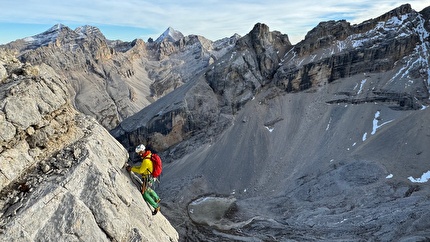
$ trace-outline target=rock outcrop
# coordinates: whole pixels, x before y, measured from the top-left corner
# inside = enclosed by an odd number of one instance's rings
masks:
[[[34,66],[20,63],[9,51],[0,50],[0,65],[3,71],[0,89],[0,191],[0,240],[7,241],[178,241],[178,234],[161,213],[154,217],[127,173],[122,168],[128,157],[126,150],[93,118],[76,111],[71,104],[66,80],[61,77],[50,67],[46,65]]]
[[[313,86],[323,85],[343,78],[347,78],[360,73],[369,73],[386,72],[392,70],[397,70],[404,76],[402,69],[418,73],[422,67],[418,65],[403,67],[416,59],[426,58],[426,33],[422,15],[412,10],[409,5],[404,5],[375,19],[370,20],[357,25],[351,26],[346,21],[332,21],[321,23],[307,34],[304,40],[296,45],[283,59],[282,67],[276,71],[275,83],[279,88],[289,91],[295,91],[307,89]],[[398,93],[403,92],[403,81],[392,80],[384,86],[380,86],[376,92],[383,91]],[[426,88],[421,76],[411,77],[415,82],[411,89],[425,90]],[[416,95],[412,93],[416,90],[406,90],[420,100],[427,98],[428,92],[420,92]],[[420,108],[419,104],[410,108]],[[394,75],[393,79],[399,77]],[[376,94],[375,99],[380,95]]]

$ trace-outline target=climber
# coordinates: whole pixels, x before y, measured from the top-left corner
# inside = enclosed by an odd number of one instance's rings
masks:
[[[142,182],[141,190],[144,200],[148,203],[154,208],[153,215],[157,214],[158,211],[160,211],[160,204],[159,206],[160,199],[156,192],[150,188],[155,181],[151,174],[153,170],[153,164],[151,160],[152,153],[142,144],[141,144],[136,147],[135,152],[141,156],[142,160],[140,166],[133,166],[127,165],[126,168],[128,172],[133,172],[142,176]]]

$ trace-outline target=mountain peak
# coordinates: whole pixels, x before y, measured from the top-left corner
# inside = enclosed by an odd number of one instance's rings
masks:
[[[57,34],[65,30],[66,31],[71,30],[66,25],[59,23],[54,25],[50,28],[42,33],[35,36],[46,35],[59,35]]]
[[[397,17],[399,18],[403,15],[405,15],[413,11],[414,11],[411,6],[410,4],[404,4],[400,6],[396,8],[395,8],[388,12],[374,19],[368,20],[375,22],[386,21],[389,19],[393,17]]]
[[[83,39],[87,38],[90,39],[94,38],[105,39],[105,37],[102,33],[97,27],[86,25],[78,27],[74,30],[71,29],[67,26],[63,24],[56,24],[44,32],[39,34],[29,37],[24,38],[25,43],[26,41],[29,49],[33,49],[41,46],[45,46],[51,43],[53,43],[59,40],[64,41],[64,40],[69,41],[73,41],[79,39]]]
[[[157,42],[159,43],[167,39],[167,41],[171,42],[175,42],[180,39],[184,37],[184,35],[180,32],[178,31],[173,29],[172,27],[168,27],[166,31],[164,31],[164,33],[157,38],[155,42]]]
[[[24,40],[32,45],[37,46],[43,46],[56,41],[59,36],[62,35],[63,32],[67,33],[69,32],[73,32],[70,28],[65,25],[61,24],[56,24],[50,28],[42,33],[30,37],[24,38]]]
[[[100,30],[99,28],[92,26],[88,25],[84,25],[84,26],[77,27],[74,31],[76,33],[82,36],[82,35],[87,36],[104,36]]]
[[[59,23],[57,24],[56,24],[46,31],[44,32],[56,32],[54,31],[58,32],[61,31],[62,28],[66,27],[68,27],[60,23]]]

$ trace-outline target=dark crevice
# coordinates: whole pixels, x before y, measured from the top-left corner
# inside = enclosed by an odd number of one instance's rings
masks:
[[[405,192],[404,197],[409,197],[415,192],[420,190],[420,187],[417,185],[413,185],[415,186],[412,186]]]

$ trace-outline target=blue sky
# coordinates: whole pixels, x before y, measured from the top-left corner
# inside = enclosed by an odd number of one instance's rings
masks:
[[[215,0],[198,1],[190,0],[175,1],[171,0],[148,1],[144,0],[69,0],[65,1],[43,0],[0,0],[2,12],[0,16],[0,44],[42,33],[54,25],[61,23],[73,29],[80,26],[89,25],[98,27],[108,39],[128,41],[140,38],[146,41],[151,36],[154,40],[170,26],[186,35],[194,34],[201,35],[211,40],[217,40],[225,37],[229,37],[236,33],[242,36],[248,33],[256,23],[263,23],[269,26],[271,31],[276,30],[288,35],[293,45],[303,39],[306,33],[322,21],[337,20],[345,19],[353,24],[360,23],[365,20],[376,17],[406,3],[410,3],[413,9],[419,11],[430,5],[428,0],[397,1],[393,0],[326,0],[322,1],[306,0],[297,1],[287,0],[241,0],[237,1]]]

